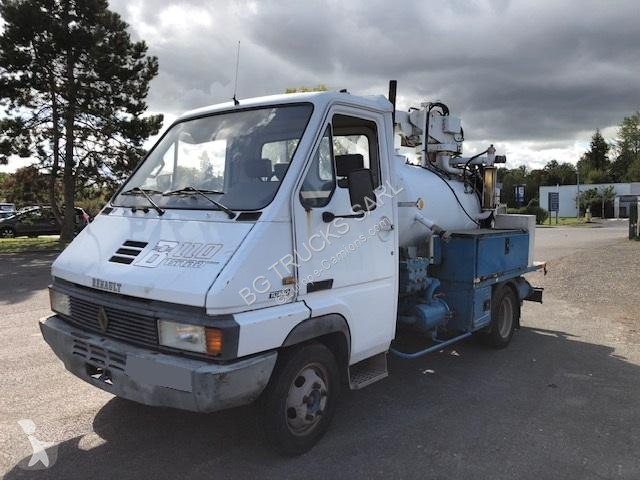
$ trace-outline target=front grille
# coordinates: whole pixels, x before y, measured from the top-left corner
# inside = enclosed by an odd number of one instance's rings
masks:
[[[104,305],[102,306],[82,298],[70,296],[71,316],[68,320],[80,327],[99,333],[108,337],[136,344],[158,348],[158,338],[156,320],[153,316],[132,312],[111,306]],[[106,331],[102,329],[99,313],[101,307],[108,318]]]

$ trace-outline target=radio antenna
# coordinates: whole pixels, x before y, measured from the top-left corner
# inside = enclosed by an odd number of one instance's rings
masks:
[[[237,93],[238,71],[239,66],[240,46],[240,41],[238,41],[237,52],[236,65],[235,74],[234,91],[233,96],[232,98],[235,106],[239,105],[239,101],[237,99]]]

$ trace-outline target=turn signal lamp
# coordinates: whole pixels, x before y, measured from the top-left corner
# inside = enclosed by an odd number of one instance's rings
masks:
[[[220,355],[222,352],[222,340],[223,338],[222,331],[216,328],[210,328],[205,328],[206,338],[206,349],[208,354],[213,355]]]

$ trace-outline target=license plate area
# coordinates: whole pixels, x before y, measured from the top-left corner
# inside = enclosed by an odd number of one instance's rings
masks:
[[[131,379],[137,383],[153,386],[159,386],[187,392],[192,392],[192,373],[191,369],[163,362],[162,360],[153,358],[153,359],[129,355],[127,356],[125,372]]]

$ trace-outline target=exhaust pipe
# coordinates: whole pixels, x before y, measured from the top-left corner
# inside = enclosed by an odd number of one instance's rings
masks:
[[[392,123],[394,129],[395,126],[396,101],[397,84],[397,80],[390,80],[389,83],[389,90],[388,99],[393,106],[392,119]]]

